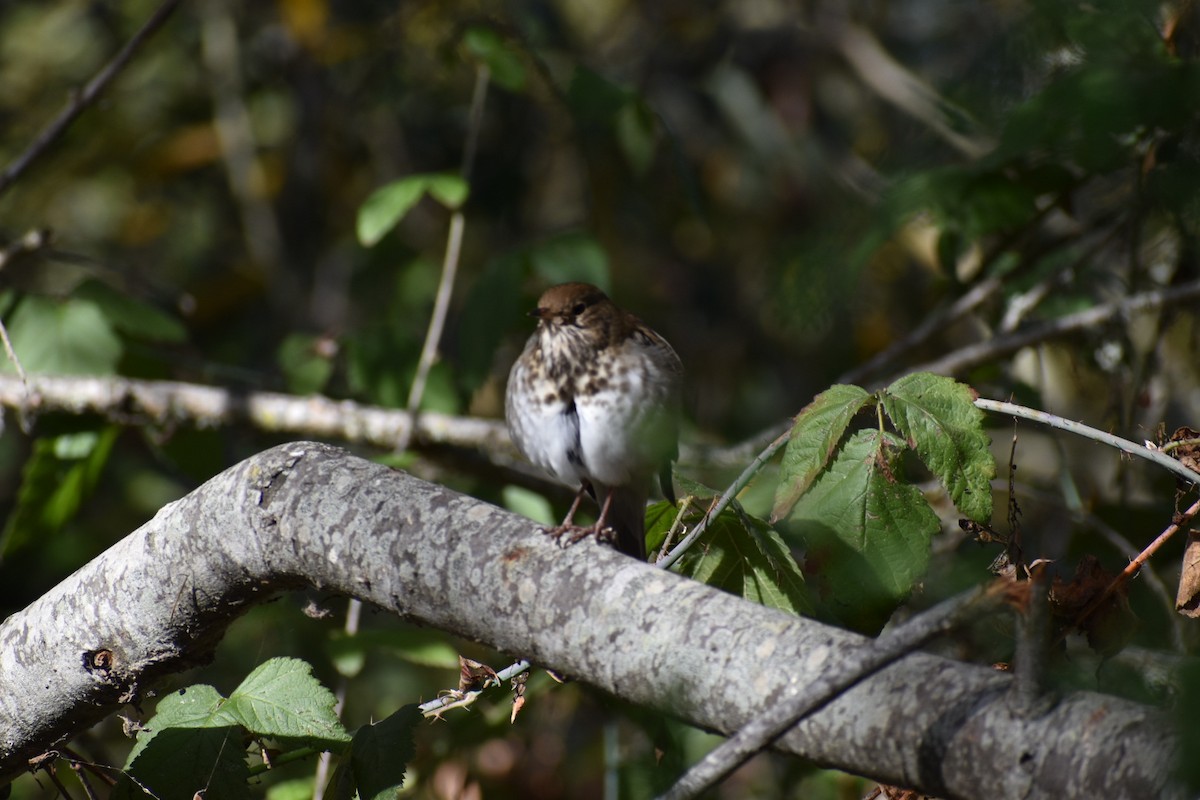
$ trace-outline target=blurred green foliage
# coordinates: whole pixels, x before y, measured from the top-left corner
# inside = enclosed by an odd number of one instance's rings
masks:
[[[499,417],[506,371],[533,324],[524,314],[544,285],[576,279],[597,283],[667,336],[688,366],[687,441],[735,443],[776,425],[946,305],[995,278],[998,288],[967,314],[854,383],[884,382],[925,359],[1128,294],[1200,279],[1200,20],[1191,4],[1034,2],[782,3],[333,3],[323,0],[246,4],[184,4],[94,105],[0,197],[0,246],[47,227],[53,244],[7,258],[0,273],[0,314],[25,371],[142,377],[326,395],[393,407],[405,405],[434,300],[451,208],[464,213],[466,232],[451,317],[422,407]],[[893,397],[888,410],[924,464],[874,460],[870,434],[840,435],[866,398],[855,393],[766,470],[719,521],[710,550],[690,555],[684,568],[725,588],[792,611],[843,603],[864,559],[884,580],[832,613],[850,627],[877,628],[899,600],[919,608],[985,577],[991,551],[954,536],[951,509],[928,504],[910,484],[890,484],[889,470],[927,471],[954,489],[984,447],[978,436],[953,434],[970,454],[924,449]],[[173,498],[275,439],[250,429],[206,431],[34,414],[27,434],[10,413],[0,440],[0,615],[21,608]],[[1195,306],[1098,325],[1062,343],[1001,354],[958,375],[984,394],[1023,400],[1140,440],[1200,416]],[[414,797],[446,796],[447,785],[493,797],[597,797],[603,780],[602,728],[612,702],[571,685],[546,692],[535,676],[523,718],[510,728],[505,703],[419,729],[407,784]],[[291,599],[253,613],[231,631],[214,666],[194,682],[231,687],[272,656],[305,658],[325,685],[350,675],[346,724],[351,730],[455,683],[444,641],[374,615],[356,638],[339,635],[339,619],[302,623]],[[156,8],[154,1],[21,0],[0,5],[0,164],[8,164]],[[1084,552],[1119,566],[1131,554],[1086,534],[1103,523],[1141,546],[1170,518],[1173,484],[1024,429],[1018,457],[1026,554],[1062,560],[1064,576]],[[622,718],[626,789],[644,797],[713,745],[710,737],[632,710]],[[761,758],[723,787],[722,797],[859,797],[864,787],[791,761]],[[829,556],[854,536],[789,532],[798,515],[823,524],[868,484],[888,493],[911,538],[860,537],[854,555]],[[542,517],[557,517],[545,499],[442,453],[398,456],[443,483]],[[1196,639],[1143,581],[1132,587],[1140,647],[1191,650]],[[459,180],[474,87],[481,66],[491,78],[470,175]],[[1011,656],[1006,631],[964,632],[955,654],[1000,661]],[[1105,679],[1098,667],[1063,670],[1068,682],[1172,699],[1172,693]],[[129,747],[109,725],[88,740],[94,760],[119,765]],[[680,474],[722,488],[744,467],[697,459]],[[270,797],[306,797],[305,764],[266,778]],[[990,498],[957,493],[964,515],[984,518]],[[784,538],[760,521],[785,504]],[[658,506],[651,535],[665,534],[674,516]],[[51,796],[23,779],[15,797]],[[862,59],[872,42],[893,59]],[[837,487],[820,471],[857,476]],[[1007,428],[992,445],[1007,458]],[[889,454],[910,445],[888,434]],[[451,644],[489,662],[499,656]]]

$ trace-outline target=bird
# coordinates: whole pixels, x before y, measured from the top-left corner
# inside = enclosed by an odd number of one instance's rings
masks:
[[[637,317],[619,308],[602,290],[590,284],[574,282],[554,286],[544,291],[531,314],[539,322],[511,369],[506,390],[505,417],[512,440],[523,456],[553,478],[579,491],[562,525],[544,530],[560,540],[567,533],[571,543],[592,534],[630,556],[646,561],[644,530],[645,510],[652,479],[658,475],[664,496],[674,504],[670,466],[677,457],[683,364],[669,343]],[[595,525],[584,527],[572,523],[585,492],[596,500],[601,510]]]

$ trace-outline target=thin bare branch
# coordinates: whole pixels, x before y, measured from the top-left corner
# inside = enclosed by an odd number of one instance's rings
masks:
[[[430,323],[415,372],[406,407],[408,412],[415,420],[419,416],[421,403],[429,372],[436,359],[449,307],[460,257],[465,227],[465,217],[461,209],[456,209],[451,217],[442,270]],[[468,181],[473,164],[483,117],[483,110],[490,78],[490,71],[486,65],[480,64],[477,68],[476,78],[471,105],[467,135],[460,174],[464,181]],[[397,444],[397,450],[407,449],[408,442],[406,438]]]
[[[32,412],[94,413],[121,424],[144,423],[164,427],[180,425],[211,428],[243,423],[268,432],[298,434],[391,448],[412,422],[404,411],[315,396],[299,396],[268,392],[244,391],[176,382],[136,380],[109,376],[55,376],[35,375],[30,377],[31,397],[27,402],[21,382],[14,376],[0,376],[0,405],[18,409],[27,403]],[[496,464],[509,465],[516,461],[516,452],[501,421],[428,412],[422,415],[412,436],[421,445],[445,445],[479,450]]]
[[[1128,454],[1151,461],[1193,484],[1200,485],[1200,473],[1194,472],[1181,462],[1143,444],[1139,444],[1081,423],[1042,411],[1006,402],[980,398],[974,401],[976,408],[1031,420],[1081,436],[1108,445]]]
[[[1035,325],[1008,335],[998,337],[961,348],[936,359],[914,367],[904,373],[926,371],[946,375],[954,375],[972,367],[992,361],[1026,347],[1066,336],[1139,312],[1181,304],[1200,297],[1200,280],[1177,286],[1152,290],[1096,306],[1087,310]]]
[[[848,654],[787,698],[774,698],[769,706],[734,735],[708,753],[701,761],[691,767],[659,800],[689,800],[722,780],[752,756],[766,748],[796,723],[819,710],[863,680],[918,648],[927,641],[995,605],[1000,594],[976,588],[952,598],[918,615],[875,640],[865,643],[853,653]]]
[[[41,131],[32,143],[0,173],[0,194],[4,193],[27,168],[60,138],[80,114],[93,104],[103,91],[128,64],[146,40],[163,25],[183,0],[165,0],[160,6],[115,56],[80,90],[72,95],[57,117]]]

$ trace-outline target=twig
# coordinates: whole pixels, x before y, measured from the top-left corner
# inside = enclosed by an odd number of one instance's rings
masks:
[[[1083,311],[1030,327],[1022,331],[964,347],[907,371],[917,372],[922,371],[951,375],[1016,351],[1024,347],[1071,334],[1100,324],[1117,317],[1185,302],[1200,297],[1200,281],[1194,281],[1174,287],[1152,290],[1127,298],[1103,304]]]
[[[57,776],[53,763],[45,768],[46,773],[48,778],[55,787],[61,797],[67,800],[73,800],[73,796]]]
[[[707,528],[750,482],[758,472],[787,442],[791,433],[790,428],[775,438],[743,471],[734,482],[730,485],[697,526],[677,545],[665,557],[658,560],[655,565],[660,568],[667,569],[677,562],[691,545],[705,532]]]
[[[881,97],[915,119],[930,127],[937,135],[961,153],[971,159],[980,158],[994,147],[994,142],[985,135],[967,136],[957,130],[958,124],[970,117],[963,109],[957,108],[893,58],[870,32],[859,26],[841,21],[824,27],[830,29],[832,45],[843,57],[863,82]],[[953,117],[947,111],[954,111]]]
[[[417,419],[429,372],[436,358],[449,307],[460,257],[466,219],[461,209],[456,209],[451,217],[441,275],[430,323],[411,386],[406,408],[413,419]],[[467,135],[460,175],[464,181],[468,181],[473,163],[483,116],[483,109],[490,80],[490,71],[486,65],[480,64],[477,68],[475,85],[472,98]],[[406,436],[398,442],[396,449],[402,451],[408,448],[410,438]]]
[[[1200,499],[1184,512],[1178,515],[1164,531],[1128,564],[1126,568],[1111,581],[1084,609],[1076,618],[1069,630],[1078,629],[1122,586],[1135,575],[1156,551],[1200,513]]]
[[[313,800],[323,800],[333,756],[331,751],[326,750],[321,752],[318,758],[316,771],[314,777]],[[362,601],[353,597],[349,598],[344,631],[349,638],[357,634],[361,617]],[[340,720],[343,712],[349,683],[348,676],[340,672],[335,693],[336,701],[334,707],[334,715]]]
[[[479,696],[480,692],[468,692],[464,694],[456,692],[449,692],[437,698],[422,704],[418,707],[424,717],[438,717],[445,711],[455,707],[465,707],[471,704]],[[496,677],[500,683],[511,679],[531,668],[530,662],[526,660],[520,660],[497,672]]]
[[[998,291],[1002,284],[999,278],[992,276],[978,282],[951,304],[928,314],[915,329],[862,364],[848,371],[838,378],[837,383],[857,383],[897,358],[928,340],[934,333],[969,313]]]
[[[43,129],[25,151],[9,164],[0,175],[0,194],[4,193],[22,173],[60,137],[81,113],[91,105],[108,85],[126,66],[144,42],[161,27],[180,4],[182,0],[165,0],[160,6],[115,56],[79,91],[72,94],[66,105],[55,119]]]
[[[227,0],[208,0],[203,6],[203,16],[200,28],[202,59],[211,79],[209,83],[215,109],[215,129],[228,182],[240,212],[245,242],[254,262],[274,283],[273,292],[281,288],[277,279],[281,277],[281,260],[284,249],[278,221],[269,203],[265,202],[262,195],[263,171],[256,153],[256,144],[248,110],[244,101],[238,35]],[[295,305],[286,297],[276,299],[281,307]],[[288,285],[288,294],[295,294]]]
[[[767,747],[798,722],[823,708],[850,688],[911,652],[933,637],[954,627],[981,610],[996,605],[1002,594],[1003,584],[994,584],[960,594],[914,617],[907,622],[848,653],[843,653],[834,667],[826,670],[814,681],[806,685],[790,698],[771,698],[772,705],[689,769],[659,800],[686,800],[713,786],[756,753]]]
[[[1149,460],[1194,484],[1200,485],[1200,474],[1194,471],[1159,451],[1113,435],[1081,423],[1070,420],[1042,411],[1006,402],[980,398],[974,400],[974,405],[981,409],[1027,419],[1070,432],[1108,445],[1128,454]]]

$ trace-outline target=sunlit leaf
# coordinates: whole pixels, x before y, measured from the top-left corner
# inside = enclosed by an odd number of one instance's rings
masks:
[[[273,658],[259,666],[231,693],[222,710],[227,720],[243,727],[253,734],[278,738],[301,739],[312,742],[319,747],[336,749],[351,739],[333,710],[336,700],[333,694],[313,677],[311,667],[307,662],[293,658]]]
[[[431,196],[448,209],[455,210],[462,206],[469,194],[469,187],[467,183],[460,175],[451,173],[436,173],[427,176],[427,190]]]
[[[186,327],[175,317],[155,306],[137,299],[100,281],[88,279],[72,293],[72,297],[94,303],[101,311],[114,329],[128,336],[149,341],[173,343],[184,342],[187,337]]]
[[[357,233],[360,244],[369,247],[376,244],[403,219],[424,194],[428,186],[428,175],[411,175],[383,186],[372,193],[360,207],[357,220]]]
[[[502,501],[505,508],[513,512],[543,524],[551,525],[555,523],[553,510],[551,505],[544,495],[519,486],[509,485],[502,488]]]
[[[898,431],[912,443],[924,463],[946,487],[954,503],[965,516],[980,522],[988,522],[992,511],[991,479],[995,476],[995,462],[990,450],[990,440],[983,428],[984,413],[973,405],[975,394],[971,388],[948,378],[927,373],[915,373],[898,380],[881,393],[882,405]]]
[[[491,79],[500,86],[510,91],[518,92],[523,89],[525,82],[525,69],[519,55],[494,29],[479,26],[471,26],[464,35],[464,43],[469,51],[487,65]]]
[[[864,632],[877,632],[900,601],[904,600],[928,567],[930,538],[939,530],[939,520],[917,488],[905,482],[900,474],[899,455],[908,448],[897,436],[871,429],[855,432],[838,452],[834,460],[777,526],[783,534],[805,546],[805,574],[818,584],[825,608],[844,623]]]
[[[14,349],[28,373],[101,375],[113,373],[122,353],[122,345],[106,315],[94,302],[74,298],[59,302],[45,297],[30,295],[21,300],[7,323],[8,332]],[[3,359],[0,371],[11,373],[16,369],[7,359]]]
[[[820,394],[797,415],[783,456],[772,515],[773,521],[785,516],[825,467],[845,434],[851,420],[869,402],[870,396],[863,388],[852,385],[835,385]]]
[[[194,685],[168,695],[159,702],[155,715],[146,723],[127,759],[127,773],[122,774],[111,796],[123,800],[154,797],[163,800],[193,800],[197,792],[239,800],[252,797],[248,785],[249,773],[241,732],[222,715],[223,697],[209,685]]]
[[[812,614],[812,605],[801,571],[784,542],[766,523],[728,508],[711,523],[706,531],[674,567],[679,573],[758,603],[797,614]],[[674,518],[675,507],[662,502],[651,509],[648,525],[652,532],[652,546],[661,545],[662,536],[657,530]],[[694,509],[685,520],[689,527],[698,523],[705,513],[707,504]]]

